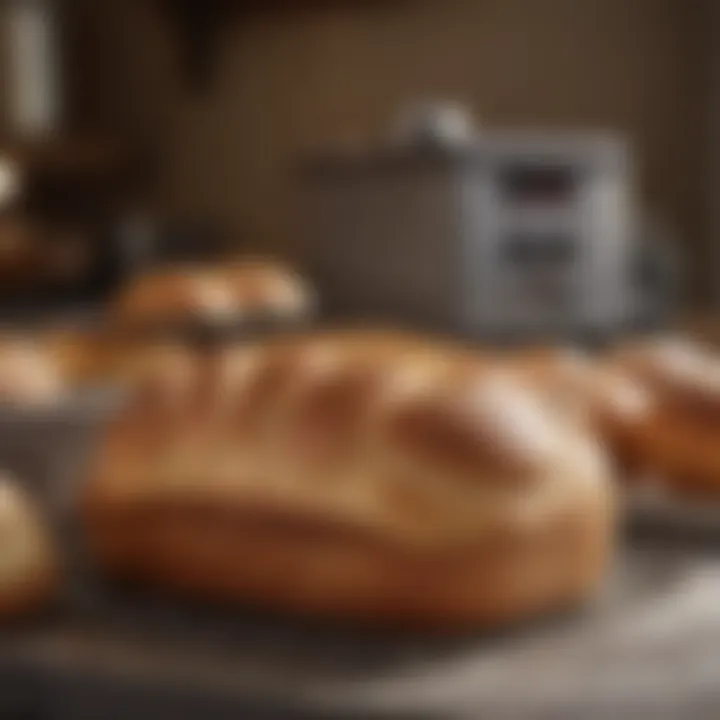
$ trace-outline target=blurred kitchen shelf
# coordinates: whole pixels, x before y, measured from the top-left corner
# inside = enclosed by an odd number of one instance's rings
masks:
[[[113,142],[99,137],[85,136],[71,137],[31,141],[8,138],[0,138],[0,147],[3,153],[9,155],[30,174],[55,175],[66,175],[111,174],[124,170],[128,162],[129,154]]]
[[[96,134],[70,134],[39,140],[26,140],[14,137],[0,136],[0,154],[8,156],[18,164],[23,175],[24,189],[22,207],[28,215],[39,220],[84,223],[89,218],[112,214],[120,200],[133,188],[141,183],[145,167],[138,153],[111,138]]]

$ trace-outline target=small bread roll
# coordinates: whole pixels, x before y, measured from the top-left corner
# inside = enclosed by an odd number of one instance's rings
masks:
[[[228,283],[206,268],[194,267],[182,267],[160,271],[138,278],[122,291],[112,310],[112,317],[116,324],[134,326],[153,325],[201,320],[212,322],[222,321],[232,316],[236,309],[236,301],[232,290]]]
[[[6,475],[1,475],[0,480],[0,623],[31,612],[48,602],[56,591],[58,584],[58,570],[57,561],[48,532],[31,501],[15,482]]]
[[[122,293],[115,304],[112,313],[114,321],[123,326],[136,327],[193,322],[221,323],[230,321],[239,322],[263,318],[278,319],[301,318],[312,312],[313,302],[310,290],[297,274],[284,266],[258,261],[247,261],[219,265],[175,267],[149,274],[131,283]]]
[[[235,295],[239,314],[251,317],[268,317],[280,319],[306,317],[313,312],[315,300],[308,284],[294,271],[289,267],[263,260],[246,260],[232,263],[218,273],[229,281]]]
[[[0,339],[0,404],[5,404],[24,407],[46,407],[60,401],[67,391],[67,382],[60,365],[49,351],[39,343],[28,339],[6,338]]]
[[[618,353],[613,363],[638,383],[643,385],[653,398],[653,411],[647,419],[644,431],[640,436],[639,453],[658,481],[678,493],[720,494],[720,358],[709,347],[676,338],[664,338],[625,349]]]

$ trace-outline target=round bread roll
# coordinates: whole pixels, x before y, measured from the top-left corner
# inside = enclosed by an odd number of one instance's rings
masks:
[[[121,325],[138,326],[155,326],[159,324],[184,322],[201,320],[211,322],[225,321],[236,312],[236,302],[231,286],[214,272],[202,267],[174,267],[166,270],[148,274],[135,280],[124,290],[116,301],[112,313],[113,319]]]
[[[313,301],[310,290],[297,274],[283,266],[257,261],[246,261],[213,266],[177,267],[147,275],[130,284],[115,303],[113,314],[115,321],[124,326],[161,326],[165,324],[239,322],[258,319],[287,319],[304,317],[312,311]]]
[[[664,338],[625,349],[617,354],[614,362],[625,373],[643,385],[653,397],[653,411],[647,419],[638,448],[645,464],[651,469],[656,480],[672,490],[682,493],[720,494],[720,358],[710,348],[687,341],[673,338]]]
[[[57,589],[58,581],[58,569],[56,559],[47,530],[31,501],[13,480],[3,474],[0,478],[0,622],[8,621],[36,610],[50,600]]]
[[[294,271],[286,266],[264,260],[245,260],[232,263],[218,271],[219,275],[227,279],[235,295],[239,314],[250,317],[267,317],[281,320],[306,317],[313,313],[315,301],[312,293],[306,282]]]
[[[35,407],[46,407],[60,401],[68,390],[68,383],[60,365],[50,352],[41,343],[28,339],[13,337],[0,338],[0,404],[4,404],[30,408]]]
[[[259,343],[224,350],[212,363],[197,361],[186,392],[171,391],[176,402],[155,404],[152,414],[131,409],[110,429],[93,463],[83,502],[88,540],[105,572],[222,602],[248,602],[305,613],[440,628],[494,628],[578,603],[592,595],[602,578],[610,554],[614,527],[614,499],[605,455],[588,431],[570,416],[556,411],[518,377],[448,348],[372,335],[347,334]],[[198,388],[206,402],[197,410]]]

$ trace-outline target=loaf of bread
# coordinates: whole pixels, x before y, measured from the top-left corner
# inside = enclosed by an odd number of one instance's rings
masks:
[[[108,432],[91,467],[82,508],[88,540],[101,568],[111,575],[223,602],[247,602],[305,613],[424,626],[491,628],[577,603],[591,595],[601,579],[612,543],[613,497],[605,456],[589,434],[569,416],[550,409],[534,391],[470,354],[412,339],[358,332],[272,341],[226,349],[213,357],[172,354],[171,372],[155,374]]]
[[[639,437],[638,451],[656,480],[673,490],[681,493],[720,494],[720,357],[708,347],[675,338],[663,338],[623,349],[614,358],[615,365],[641,385],[652,398],[652,411],[646,419],[644,431]]]
[[[0,624],[36,610],[50,600],[58,588],[58,564],[47,529],[32,502],[13,480],[3,475],[0,479]]]
[[[301,318],[310,312],[312,303],[310,290],[300,277],[288,268],[266,262],[253,262],[249,261],[207,266],[174,266],[145,275],[133,281],[121,293],[114,304],[111,314],[114,322],[125,327],[158,327],[164,324],[193,323],[199,322],[213,324],[265,318],[280,319]]]

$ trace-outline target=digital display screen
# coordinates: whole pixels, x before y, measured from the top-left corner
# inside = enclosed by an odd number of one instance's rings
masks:
[[[506,200],[515,203],[551,203],[555,204],[567,202],[572,199],[575,192],[576,184],[575,175],[570,168],[561,166],[515,165],[504,170],[501,176],[502,193]]]
[[[575,238],[571,235],[554,232],[510,233],[501,247],[505,266],[509,271],[518,301],[528,304],[537,310],[551,308],[561,311],[569,310],[576,276],[575,261],[577,257],[578,246]]]
[[[545,266],[552,265],[565,265],[571,263],[575,257],[577,247],[574,236],[555,232],[520,232],[509,235],[502,244],[502,251],[506,260],[519,265]]]

